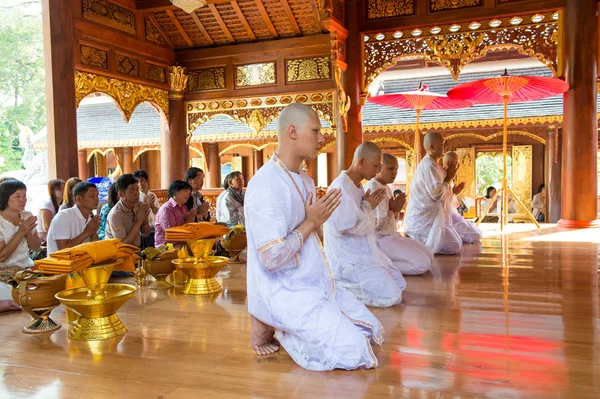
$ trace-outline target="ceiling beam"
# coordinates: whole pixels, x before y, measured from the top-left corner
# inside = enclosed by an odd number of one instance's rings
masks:
[[[147,17],[167,42],[172,49],[176,48],[175,47],[166,33],[158,23],[155,18],[152,14],[148,14]]]
[[[288,0],[281,0],[282,7],[283,7],[285,12],[292,27],[294,32],[297,36],[301,36],[302,34],[294,15],[289,5]]]
[[[231,43],[235,43],[235,40],[231,33],[224,22],[222,18],[215,5],[213,4],[207,4],[221,28],[223,32]]]
[[[274,39],[277,39],[279,36],[267,12],[265,8],[262,0],[255,0],[256,5],[269,31]]]
[[[155,12],[160,11],[165,11],[168,9],[174,9],[178,7],[173,6],[170,0],[136,0],[136,10],[155,11]],[[207,4],[229,3],[230,0],[207,0]]]
[[[210,44],[210,45],[214,45],[214,41],[212,39],[210,35],[200,20],[198,16],[195,11],[190,14],[195,23],[200,30],[203,36]]]
[[[194,47],[194,43],[193,42],[185,30],[181,25],[175,15],[172,9],[169,9],[165,10],[167,14],[183,38],[190,47]]]
[[[250,26],[236,0],[232,0],[231,5],[233,8],[245,29],[251,39],[252,40],[256,40],[256,36]]]

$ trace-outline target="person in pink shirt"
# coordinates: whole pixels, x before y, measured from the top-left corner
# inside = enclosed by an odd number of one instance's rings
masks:
[[[193,222],[196,216],[196,209],[188,210],[186,204],[191,194],[192,188],[190,184],[181,180],[177,180],[170,185],[168,194],[170,199],[161,206],[156,215],[155,222],[155,246],[159,246],[165,243],[165,231],[170,228]]]

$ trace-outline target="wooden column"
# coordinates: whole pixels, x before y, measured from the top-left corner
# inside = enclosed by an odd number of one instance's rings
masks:
[[[347,21],[348,37],[346,42],[348,67],[345,73],[345,85],[351,104],[347,117],[348,124],[346,133],[342,138],[338,137],[337,154],[341,158],[338,164],[343,166],[342,170],[348,169],[351,165],[355,149],[362,143],[362,111],[361,98],[363,74],[363,39],[359,29],[361,1],[357,0],[346,0],[345,9],[345,20]]]
[[[108,173],[107,172],[106,157],[107,156],[96,153],[95,156],[96,163],[95,164],[95,176],[100,177],[106,177]]]
[[[306,171],[309,177],[313,179],[315,186],[318,186],[318,157],[313,160],[306,160],[306,167],[307,167]]]
[[[123,147],[123,153],[122,164],[123,174],[132,174],[134,170],[133,169],[133,148],[131,147]]]
[[[188,77],[185,73],[185,69],[181,67],[171,67],[169,75],[170,90],[169,95],[169,112],[170,114],[168,124],[164,119],[161,125],[161,183],[163,188],[168,188],[171,183],[176,180],[182,180],[189,164],[188,155],[188,147],[186,141],[187,133],[184,94],[187,84]]]
[[[66,180],[70,177],[79,175],[77,136],[76,105],[74,63],[74,18],[72,0],[42,0],[43,34],[45,59],[46,91],[46,104],[48,159],[48,178],[59,178]]]
[[[208,172],[208,179],[207,183],[209,188],[217,188],[221,187],[221,170],[220,172],[221,165],[219,153],[219,148],[217,143],[209,143],[208,146],[207,158]]]
[[[597,145],[598,141],[597,126],[597,71],[598,33],[597,0],[570,0],[565,3],[564,37],[565,41],[565,77],[570,86],[569,90],[564,96],[564,109],[562,151],[562,197],[560,226],[576,228],[588,227],[596,224],[597,214]]]
[[[560,220],[561,212],[561,147],[560,149],[561,140],[560,129],[552,127],[547,131],[545,160],[546,168],[546,176],[547,210],[546,221],[549,223],[556,223]]]
[[[264,161],[264,157],[263,150],[253,150],[253,159],[254,173],[256,173],[263,165]]]
[[[336,158],[336,154],[334,153],[327,153],[327,181],[329,186],[337,176]]]
[[[253,170],[252,169],[253,167],[252,162],[249,156],[242,156],[242,174],[244,175],[245,181],[245,185],[247,185],[248,181],[249,181],[253,174]]]
[[[82,181],[86,181],[89,176],[88,164],[87,157],[87,151],[85,150],[78,150],[78,173],[77,175]]]

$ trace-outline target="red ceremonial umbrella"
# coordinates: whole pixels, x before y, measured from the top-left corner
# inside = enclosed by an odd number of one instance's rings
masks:
[[[539,229],[539,224],[520,200],[508,186],[506,175],[507,163],[507,136],[508,102],[525,102],[539,100],[566,92],[570,86],[564,81],[555,78],[536,76],[510,76],[506,70],[501,77],[484,79],[462,84],[450,90],[448,96],[455,99],[465,100],[483,104],[493,104],[504,103],[503,163],[503,179],[502,188],[497,191],[496,195],[489,204],[478,224],[488,212],[495,200],[496,196],[502,191],[503,195],[501,222],[501,230],[507,221],[508,192],[515,199]]]
[[[472,102],[468,101],[450,98],[444,95],[430,92],[427,86],[421,83],[417,89],[407,92],[381,95],[369,98],[369,101],[376,104],[397,108],[416,110],[415,149],[415,157],[418,163],[422,157],[421,147],[422,143],[419,132],[420,116],[422,110],[441,110],[461,108],[467,108],[473,106]]]

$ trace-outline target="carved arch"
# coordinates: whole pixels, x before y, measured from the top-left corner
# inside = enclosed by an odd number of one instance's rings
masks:
[[[92,158],[94,155],[98,154],[104,156],[111,152],[118,156],[115,150],[111,147],[104,150],[104,151],[100,149],[94,149],[90,151],[87,155],[87,162],[89,162]]]
[[[233,149],[242,147],[251,148],[255,150],[259,150],[262,148],[260,147],[252,144],[246,143],[242,143],[238,144],[234,144],[227,147],[224,150],[220,151],[219,156],[221,156],[225,154],[228,151]]]
[[[488,136],[484,136],[479,134],[471,133],[461,133],[451,134],[447,136],[444,135],[445,140],[450,140],[455,138],[466,137],[475,138],[486,142],[491,140],[494,138],[503,136],[503,131],[497,132],[492,134]],[[546,140],[532,133],[524,131],[508,131],[508,135],[519,135],[528,137],[533,139],[545,145],[546,144]]]
[[[143,153],[150,151],[154,151],[156,150],[160,151],[162,147],[158,146],[149,146],[147,147],[142,147],[136,148],[136,149],[133,155],[133,159],[134,163]]]

